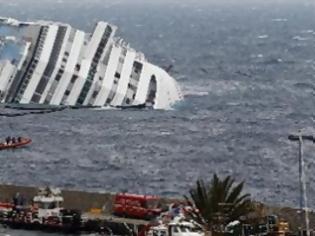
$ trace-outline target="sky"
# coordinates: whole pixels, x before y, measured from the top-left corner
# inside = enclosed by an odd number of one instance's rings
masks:
[[[182,3],[195,5],[202,4],[239,4],[260,3],[283,4],[287,4],[291,2],[300,3],[311,3],[315,0],[80,0],[79,3],[84,3],[85,2],[91,4],[109,4],[107,3],[116,4],[139,4],[137,3],[146,4],[172,4],[176,3],[180,4]],[[70,3],[78,3],[77,0],[39,0],[41,1],[35,0],[0,0],[0,3],[7,4],[16,4],[24,2],[30,2],[39,4],[43,4],[48,2],[53,3],[59,4],[67,2]]]

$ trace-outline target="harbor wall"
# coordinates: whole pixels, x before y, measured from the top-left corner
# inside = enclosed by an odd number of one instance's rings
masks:
[[[76,209],[83,211],[88,211],[92,208],[102,208],[104,211],[104,213],[111,213],[112,209],[113,198],[114,194],[110,193],[99,193],[87,192],[72,190],[63,190],[61,189],[64,200],[63,208]],[[33,198],[37,194],[38,188],[36,187],[31,187],[8,185],[0,185],[0,201],[12,202],[13,197],[19,192],[26,200],[30,204]]]
[[[103,214],[108,215],[112,213],[113,199],[115,193],[102,193],[88,192],[73,190],[61,190],[64,198],[64,202],[63,207],[69,209],[75,209],[80,210],[83,212],[89,212],[92,208],[103,209]],[[304,225],[305,221],[303,215],[298,213],[297,209],[285,207],[273,207],[264,205],[265,210],[267,214],[275,214],[289,222],[290,227],[292,230],[296,230],[300,227]],[[0,185],[0,202],[6,201],[10,203],[17,192],[23,195],[29,204],[30,204],[33,198],[37,194],[38,188],[36,187],[31,187],[8,185]],[[311,210],[310,215],[310,224],[312,228],[315,228],[315,212]],[[176,199],[162,199],[162,203],[168,203],[173,201]]]

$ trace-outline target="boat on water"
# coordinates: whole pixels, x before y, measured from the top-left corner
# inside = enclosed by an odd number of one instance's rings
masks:
[[[147,61],[144,55],[130,47],[128,43],[115,35],[117,27],[106,22],[98,22],[92,34],[86,33],[63,23],[47,21],[23,22],[10,18],[0,18],[0,66],[0,103],[10,104],[55,106],[94,107],[119,106],[123,108],[140,104],[150,103],[154,109],[168,109],[184,98],[176,80],[169,75],[167,71]]]
[[[126,223],[126,219],[112,219],[113,216],[102,218],[85,215],[84,216],[80,210],[74,209],[64,208],[64,199],[61,189],[49,187],[39,188],[37,195],[32,198],[31,205],[27,200],[23,194],[17,193],[15,195],[12,202],[0,202],[0,224],[2,224],[14,228],[30,230],[36,230],[52,232],[64,233],[73,235],[77,235],[81,233],[96,233],[96,235],[134,235],[136,234],[131,234],[133,229]]]
[[[28,205],[22,195],[21,196],[18,192],[13,199],[13,203],[0,203],[0,222],[5,225],[16,228],[35,230],[63,231],[68,232],[78,232],[81,228],[81,213],[76,210],[63,209],[62,204],[64,200],[59,188],[44,187],[39,189],[37,195],[33,197],[32,205]]]
[[[21,139],[16,139],[16,141],[14,142],[10,141],[12,142],[7,143],[6,141],[1,143],[0,144],[0,150],[4,150],[11,149],[20,148],[28,145],[33,141],[29,138],[19,138]]]

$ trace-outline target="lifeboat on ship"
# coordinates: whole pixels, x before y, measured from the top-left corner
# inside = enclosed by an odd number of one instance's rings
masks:
[[[7,141],[0,143],[0,150],[12,149],[19,148],[29,145],[32,141],[30,138],[17,138],[15,142],[12,142],[12,139],[9,143],[5,142]]]

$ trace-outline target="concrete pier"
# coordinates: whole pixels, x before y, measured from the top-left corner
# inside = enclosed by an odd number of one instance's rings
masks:
[[[73,190],[61,190],[64,198],[63,207],[69,209],[76,209],[83,212],[82,216],[89,219],[115,223],[124,223],[140,227],[147,224],[147,221],[115,217],[111,215],[112,211],[114,196],[115,193],[102,193],[88,192]],[[264,208],[267,214],[275,214],[289,222],[290,227],[293,231],[297,231],[299,227],[303,226],[304,222],[301,220],[301,216],[297,211],[297,209],[285,207],[272,207],[264,205]],[[37,193],[39,187],[31,187],[8,185],[2,184],[0,187],[0,202],[7,201],[12,201],[12,197],[18,192],[24,196],[30,204],[33,198]],[[310,219],[311,227],[315,229],[315,212],[311,211],[310,214]],[[174,199],[162,199],[162,202],[167,203],[174,201]],[[91,211],[91,209],[96,209],[96,212]]]
[[[150,222],[144,220],[116,217],[111,214],[112,212],[113,199],[114,195],[113,193],[94,193],[72,190],[61,190],[61,193],[64,199],[63,208],[79,210],[82,212],[81,218],[85,220],[86,223],[82,229],[83,231],[96,232],[103,228],[105,232],[117,235],[137,235],[140,229]],[[31,204],[33,197],[37,195],[38,189],[37,187],[31,187],[7,185],[0,185],[0,202],[11,202],[16,193],[20,193],[26,200],[26,204]],[[11,227],[16,228],[43,230],[47,229],[61,231],[68,229],[45,226],[39,227],[36,225],[12,222],[0,219],[1,223],[7,224]]]
[[[62,190],[62,195],[64,198],[63,208],[82,210],[80,211],[84,212],[88,212],[92,208],[97,208],[105,210],[103,213],[107,213],[110,214],[112,209],[113,198],[114,194],[108,193],[94,193],[72,190]],[[13,197],[17,192],[23,195],[30,204],[33,198],[37,193],[39,187],[31,187],[8,185],[0,185],[0,201],[11,201]]]

